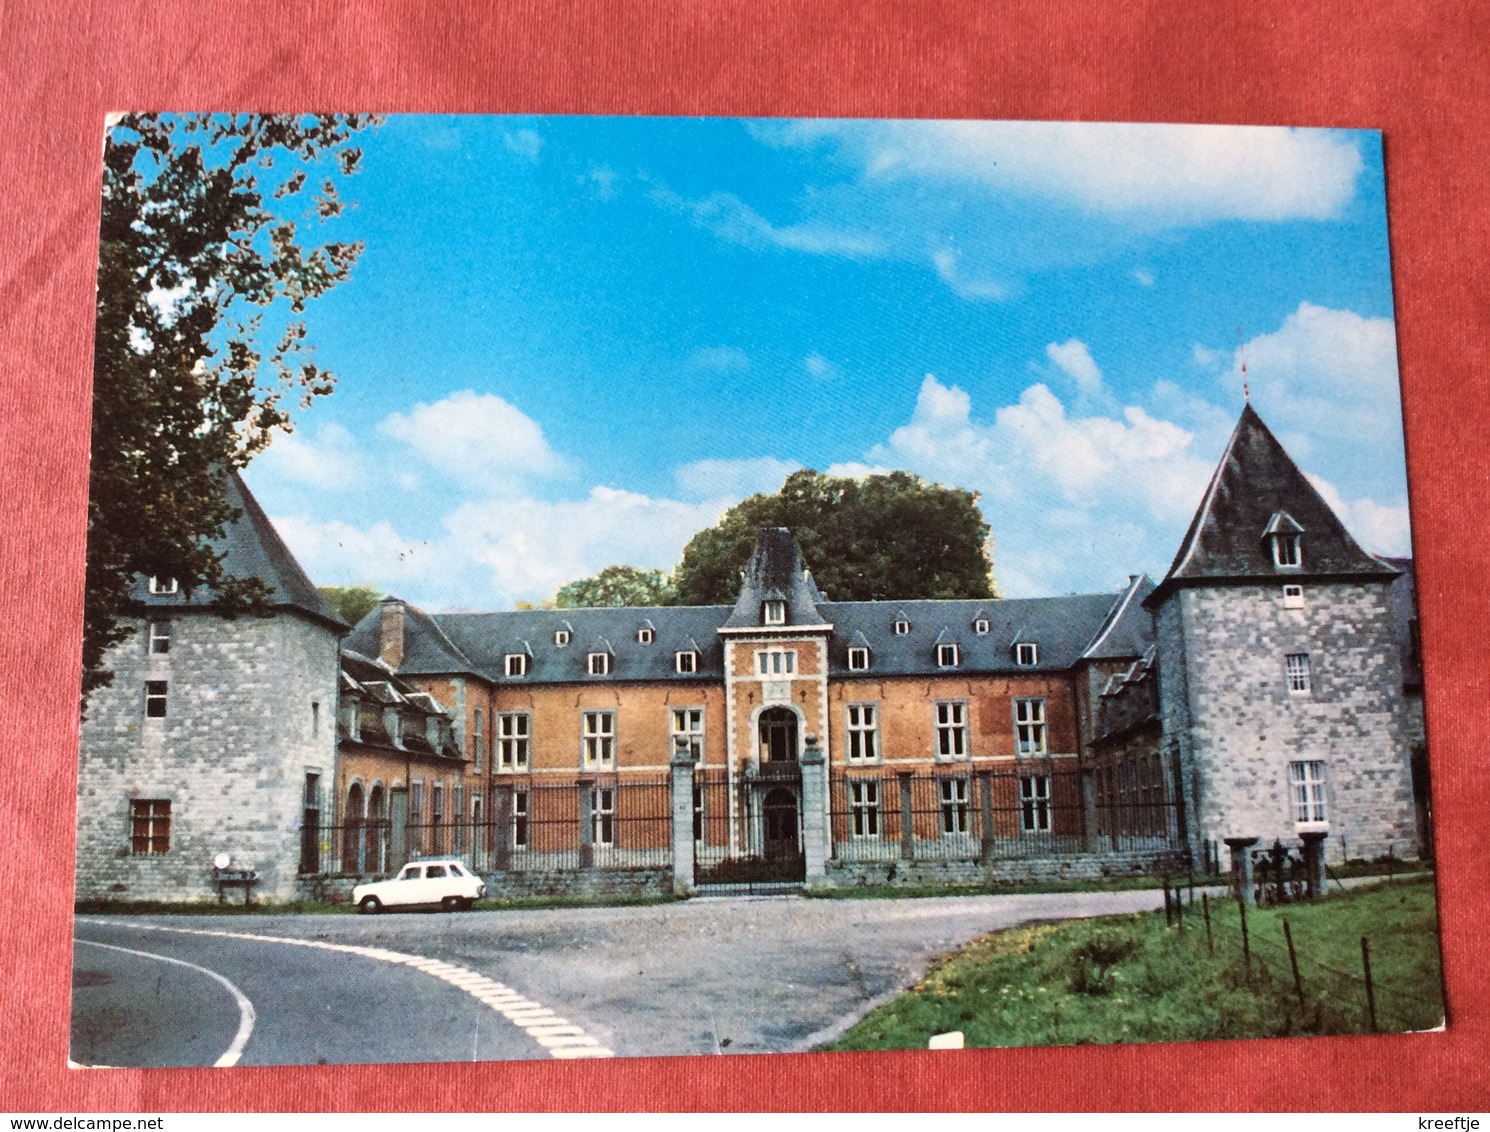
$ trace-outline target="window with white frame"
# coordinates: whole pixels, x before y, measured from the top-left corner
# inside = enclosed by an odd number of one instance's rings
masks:
[[[145,713],[147,718],[165,718],[167,713],[168,681],[153,680],[145,682]]]
[[[530,714],[523,712],[503,712],[497,714],[498,765],[497,769],[502,772],[524,772],[529,769],[530,757]]]
[[[463,852],[465,847],[465,791],[463,785],[457,784],[453,788],[452,798],[453,812],[453,840],[452,847],[454,852],[459,853]]]
[[[944,835],[963,835],[969,832],[969,783],[967,778],[947,778],[941,780],[938,787],[940,804],[941,830]]]
[[[431,824],[438,828],[444,823],[444,796],[445,788],[443,783],[434,783],[431,788]]]
[[[509,653],[504,656],[504,669],[506,677],[522,677],[527,676],[529,656],[525,653]]]
[[[673,751],[686,750],[695,762],[702,762],[704,753],[705,716],[703,707],[671,708],[671,734]]]
[[[877,705],[870,703],[846,704],[846,757],[849,762],[871,762],[879,758]]]
[[[695,674],[698,670],[698,653],[694,650],[680,650],[675,655],[675,670],[680,674]]]
[[[705,815],[705,790],[701,785],[695,784],[692,788],[693,837],[695,842],[701,843],[705,841],[706,820]]]
[[[586,711],[582,713],[582,765],[586,768],[606,768],[614,766],[615,746],[615,711]]]
[[[1301,536],[1297,534],[1276,534],[1272,536],[1274,561],[1276,566],[1286,568],[1296,568],[1301,566]]]
[[[592,827],[592,843],[598,846],[613,846],[615,841],[616,788],[612,787],[599,787],[594,790],[591,815]]]
[[[1318,826],[1329,823],[1326,802],[1326,763],[1318,760],[1289,762],[1289,776],[1294,820],[1297,826]]]
[[[637,639],[638,643],[646,645],[653,643],[654,639],[654,630],[649,627],[643,627],[638,629],[637,634]]]
[[[148,592],[153,595],[173,595],[179,593],[179,582],[175,577],[161,578],[150,576],[148,583]]]
[[[968,748],[966,705],[964,701],[943,701],[935,703],[936,754],[938,758],[962,758],[967,756]]]
[[[910,631],[911,626],[908,620],[901,618],[894,621],[893,626],[893,630],[896,635],[907,635]]]
[[[857,780],[848,782],[850,823],[850,834],[856,838],[879,837],[881,828],[879,782],[871,780]]]
[[[1037,665],[1038,661],[1038,645],[1034,642],[1020,642],[1015,645],[1014,656],[1016,665],[1024,667]]]
[[[1283,602],[1284,608],[1295,609],[1300,609],[1304,607],[1304,590],[1302,585],[1295,584],[1283,585]]]
[[[514,791],[512,795],[511,826],[512,847],[516,849],[526,849],[529,845],[529,793],[525,791]]]
[[[133,855],[161,855],[170,851],[171,814],[171,801],[163,799],[130,799],[131,837],[131,851]]]
[[[1311,674],[1309,653],[1299,653],[1286,655],[1286,668],[1288,687],[1291,695],[1308,695],[1311,691]]]
[[[1021,828],[1024,833],[1049,832],[1051,827],[1050,777],[1046,775],[1031,775],[1020,778]]]
[[[592,652],[587,655],[587,673],[591,675],[608,675],[611,670],[611,655],[607,652]]]
[[[478,774],[482,773],[485,746],[484,723],[484,710],[477,706],[473,711],[473,721],[471,737],[471,750],[468,752],[472,760],[472,765],[473,772]]]
[[[848,652],[848,668],[852,671],[867,671],[870,667],[870,650],[866,647],[849,647]]]
[[[941,667],[957,667],[960,662],[960,650],[958,645],[954,643],[937,645],[936,664]]]
[[[793,675],[796,670],[796,651],[789,649],[765,649],[757,652],[757,669],[760,674],[770,676]]]
[[[762,603],[762,622],[766,625],[784,625],[786,621],[786,602],[779,600],[769,600]]]
[[[975,634],[980,635],[986,635],[990,630],[990,622],[984,618],[979,618],[974,621],[973,626]]]
[[[564,647],[570,644],[571,638],[571,632],[566,629],[560,629],[555,631],[554,636],[554,644],[558,647]]]
[[[411,783],[409,804],[410,824],[417,826],[422,824],[423,816],[424,784],[422,780],[415,780]]]
[[[1014,700],[1013,705],[1016,745],[1016,753],[1023,756],[1042,755],[1047,752],[1046,709],[1045,700],[1036,698]]]
[[[148,650],[150,654],[168,654],[170,650],[171,632],[171,624],[169,620],[159,620],[150,622]]]

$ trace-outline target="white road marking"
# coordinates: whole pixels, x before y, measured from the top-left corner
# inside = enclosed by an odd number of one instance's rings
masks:
[[[539,1003],[482,974],[441,960],[379,948],[220,930],[197,929],[80,917],[79,923],[297,946],[348,954],[411,967],[467,993],[515,1025],[556,1059],[613,1057],[615,1053]],[[240,998],[240,1007],[247,1006],[249,1030],[253,1019],[252,1006],[230,982],[205,968],[195,968],[220,980]],[[549,1027],[566,1026],[574,1033],[553,1034]],[[151,956],[192,968],[196,965],[162,956]],[[240,1043],[233,1061],[241,1051]]]
[[[233,1039],[226,1051],[213,1063],[215,1067],[231,1067],[237,1063],[252,1033],[256,1019],[256,1013],[251,1002],[236,985],[219,973],[190,962],[172,957],[76,937],[75,942],[87,945],[181,966],[206,975],[223,985],[234,997],[240,1013],[240,1023]]]

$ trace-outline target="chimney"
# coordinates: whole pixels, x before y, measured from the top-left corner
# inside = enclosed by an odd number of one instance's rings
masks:
[[[404,656],[404,640],[406,607],[400,599],[389,597],[382,600],[380,607],[380,637],[379,660],[395,671],[401,666]]]

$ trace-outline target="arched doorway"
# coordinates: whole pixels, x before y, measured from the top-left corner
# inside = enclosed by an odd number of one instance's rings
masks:
[[[365,798],[362,784],[354,782],[349,788],[346,807],[343,817],[343,854],[342,871],[361,875],[364,870],[364,840],[362,834],[365,824]]]
[[[763,827],[763,854],[767,861],[785,862],[795,861],[802,856],[798,836],[799,815],[796,794],[784,787],[775,787],[765,794],[762,807]]]
[[[759,747],[761,762],[796,762],[798,757],[797,716],[790,708],[776,707],[765,710],[759,717]]]

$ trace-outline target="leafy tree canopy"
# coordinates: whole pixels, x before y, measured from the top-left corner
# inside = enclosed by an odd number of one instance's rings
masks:
[[[605,606],[654,606],[674,604],[672,588],[662,570],[644,569],[623,565],[611,565],[592,577],[570,582],[558,590],[554,603],[557,608],[575,608]]]
[[[235,516],[225,500],[223,472],[243,466],[268,444],[274,430],[290,428],[289,411],[331,391],[334,378],[310,359],[302,315],[307,303],[346,279],[362,248],[356,243],[308,238],[342,211],[337,188],[360,164],[356,135],[375,120],[365,115],[126,115],[114,123],[105,140],[94,366],[94,395],[85,606],[83,694],[109,681],[103,654],[131,631],[118,620],[127,610],[131,580],[140,575],[176,578],[184,590],[208,589],[227,611],[263,609],[264,586],[225,575],[220,556],[207,546]]]
[[[378,606],[384,595],[379,588],[367,584],[349,586],[321,586],[317,589],[336,615],[348,625],[355,625],[364,617]]]
[[[793,532],[820,588],[833,600],[992,598],[995,594],[989,527],[978,507],[976,493],[930,483],[903,471],[851,480],[804,469],[791,475],[777,494],[752,496],[729,510],[715,526],[692,537],[672,578],[678,605],[731,604],[738,595],[741,571],[755,546],[759,527],[785,527]]]

